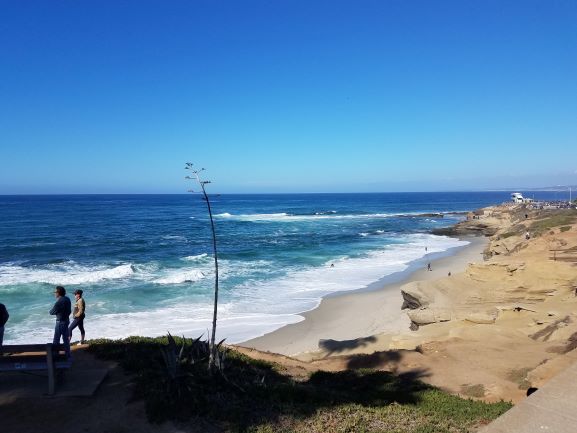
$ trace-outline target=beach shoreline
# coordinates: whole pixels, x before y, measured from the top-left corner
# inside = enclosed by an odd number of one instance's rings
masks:
[[[419,372],[425,382],[451,393],[492,402],[503,400],[516,402],[524,398],[527,387],[539,387],[577,359],[577,273],[577,213],[573,210],[537,209],[523,205],[505,205],[483,208],[469,215],[466,220],[443,232],[452,238],[474,233],[483,237],[469,238],[474,242],[451,256],[431,261],[432,271],[427,271],[426,264],[406,278],[374,291],[358,291],[324,298],[319,307],[303,315],[306,320],[241,344],[239,348],[249,355],[285,361],[287,354],[307,366],[332,371],[362,368],[385,370],[398,374]],[[400,311],[404,301],[407,309]]]
[[[403,302],[401,287],[411,282],[433,280],[464,271],[469,263],[483,261],[482,254],[488,243],[485,237],[468,235],[458,237],[469,244],[455,248],[448,252],[427,254],[417,261],[399,276],[395,276],[387,283],[387,277],[362,289],[348,292],[338,292],[325,296],[315,309],[299,314],[305,319],[297,323],[289,324],[267,334],[238,343],[237,346],[272,352],[304,359],[310,358],[310,354],[320,350],[326,350],[327,346],[339,346],[339,341],[350,353],[356,344],[361,351],[365,340],[375,341],[377,334],[385,334],[387,338],[399,333],[408,331],[411,323],[406,313],[401,309]],[[328,350],[333,353],[340,351],[338,347],[333,347]],[[431,263],[431,270],[427,270],[427,263]]]

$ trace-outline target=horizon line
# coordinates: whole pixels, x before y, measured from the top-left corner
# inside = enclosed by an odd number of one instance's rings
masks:
[[[567,186],[562,189],[550,187],[532,188],[502,188],[480,189],[447,190],[425,191],[365,191],[343,192],[232,192],[212,193],[209,195],[304,195],[327,194],[412,194],[435,193],[472,193],[495,192],[510,192],[514,191],[531,192],[563,192],[568,191],[568,187],[577,190],[577,186]],[[105,192],[97,193],[57,193],[0,193],[0,197],[19,196],[84,196],[113,195],[123,196],[130,195],[178,195],[199,194],[195,192],[169,193],[137,192],[131,192],[109,193]]]

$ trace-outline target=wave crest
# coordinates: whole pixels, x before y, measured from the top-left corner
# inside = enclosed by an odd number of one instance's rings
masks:
[[[216,217],[239,221],[249,221],[256,222],[260,221],[279,222],[314,221],[332,219],[330,220],[351,219],[361,219],[384,218],[395,216],[395,214],[380,213],[370,214],[337,214],[335,210],[328,212],[318,212],[314,214],[301,215],[299,214],[289,214],[284,212],[280,213],[262,214],[245,214],[233,215],[229,213],[224,213],[216,215]]]
[[[174,284],[180,284],[188,282],[195,282],[200,280],[204,278],[205,274],[201,271],[197,270],[189,270],[185,271],[180,271],[174,272],[161,278],[157,279],[152,282],[163,285]]]
[[[193,255],[180,258],[182,259],[180,260],[187,261],[191,261],[193,262],[202,260],[208,257],[209,256],[205,253],[204,253],[197,255]]]
[[[10,285],[34,283],[44,283],[58,285],[72,285],[93,283],[104,280],[119,279],[126,278],[134,274],[134,268],[132,264],[125,264],[110,268],[82,266],[70,263],[65,265],[60,265],[50,266],[46,268],[28,268],[20,266],[0,266],[0,286],[5,285]]]

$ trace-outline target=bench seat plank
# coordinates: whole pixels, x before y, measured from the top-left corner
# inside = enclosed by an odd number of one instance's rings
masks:
[[[0,347],[0,353],[46,353],[47,348],[47,344],[29,344],[27,345],[4,345]],[[59,350],[57,352],[64,351],[64,346],[61,344],[52,346],[54,351]]]

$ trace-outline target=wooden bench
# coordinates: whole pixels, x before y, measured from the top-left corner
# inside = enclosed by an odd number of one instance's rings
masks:
[[[46,370],[48,374],[48,394],[52,396],[55,392],[56,376],[57,372],[70,368],[72,363],[70,359],[66,357],[63,345],[53,345],[51,342],[46,344],[12,345],[3,345],[0,349],[0,371],[11,372],[36,371]]]

